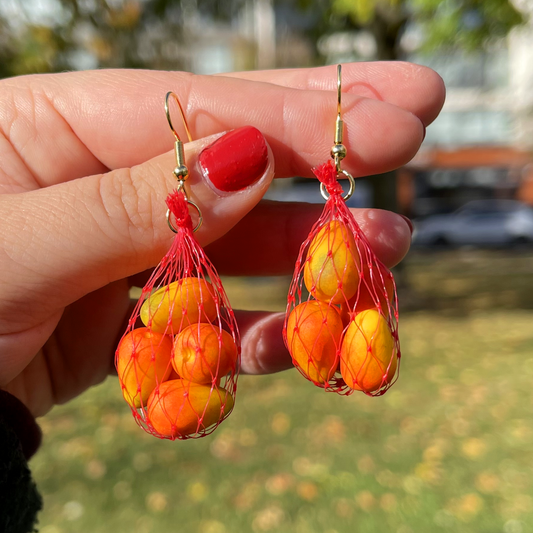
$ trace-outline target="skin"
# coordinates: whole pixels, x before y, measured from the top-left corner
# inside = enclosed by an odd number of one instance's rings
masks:
[[[19,397],[35,415],[43,415],[57,403],[64,403],[113,372],[113,355],[132,308],[127,293],[132,284],[141,284],[147,277],[137,275],[158,264],[173,239],[165,220],[165,196],[175,187],[173,141],[163,111],[163,95],[170,89],[179,95],[195,142],[187,143],[184,155],[191,169],[189,189],[204,213],[204,224],[196,236],[222,274],[291,274],[299,247],[322,207],[259,201],[272,179],[296,175],[312,177],[311,168],[327,160],[332,142],[332,120],[336,107],[336,67],[325,68],[247,73],[212,77],[169,72],[103,71],[20,77],[0,81],[0,214],[3,226],[0,242],[0,387]],[[343,115],[347,152],[343,167],[357,177],[391,170],[409,161],[418,150],[427,125],[438,115],[444,100],[444,86],[439,76],[428,68],[402,63],[362,63],[343,66]],[[206,138],[243,125],[253,125],[263,133],[271,148],[271,167],[264,178],[248,191],[220,197],[193,168],[199,151],[217,137]],[[292,363],[281,338],[283,315],[260,312],[236,312],[243,342],[242,371],[257,374],[288,369]],[[409,249],[410,229],[402,217],[379,210],[361,210],[353,212],[379,258],[389,267],[399,262]],[[185,139],[183,127],[175,125]]]

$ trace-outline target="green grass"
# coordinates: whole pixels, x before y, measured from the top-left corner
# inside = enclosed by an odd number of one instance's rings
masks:
[[[111,378],[67,405],[56,408],[41,421],[45,444],[30,463],[46,504],[39,521],[41,533],[97,532],[102,533],[142,532],[230,533],[271,531],[278,533],[420,533],[424,532],[493,533],[525,533],[533,531],[533,311],[526,309],[501,310],[493,306],[465,308],[463,300],[455,314],[444,282],[438,286],[424,278],[448,269],[445,280],[469,277],[468,269],[454,268],[454,253],[437,257],[428,275],[428,256],[413,256],[404,275],[420,298],[433,298],[439,311],[405,311],[400,322],[403,357],[399,382],[382,398],[369,398],[359,393],[346,398],[319,390],[294,371],[263,377],[240,376],[235,412],[209,437],[181,442],[158,441],[138,428],[120,394],[117,380]],[[282,306],[282,298],[275,299],[266,280],[254,286],[257,308],[265,297],[270,308]],[[229,283],[232,300],[242,304],[250,298],[242,283]],[[512,290],[500,285],[495,292]],[[478,267],[486,264],[482,253]]]

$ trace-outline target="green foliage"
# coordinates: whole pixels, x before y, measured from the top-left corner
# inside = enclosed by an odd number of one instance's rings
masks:
[[[413,0],[413,8],[416,19],[422,23],[425,30],[425,49],[432,50],[442,47],[455,48],[461,48],[467,51],[477,50],[499,38],[505,37],[513,27],[524,22],[523,17],[508,0],[448,0],[441,2],[434,0]]]
[[[191,17],[206,25],[211,21],[230,21],[248,1],[242,0],[221,1],[217,0],[120,0],[113,2],[98,0],[91,2],[77,0],[58,0],[63,12],[53,23],[43,24],[21,19],[17,25],[0,18],[0,77],[29,73],[62,71],[82,66],[173,69],[186,68],[189,55],[186,45],[202,37],[193,34],[190,25]],[[275,4],[313,14],[314,23],[306,32],[315,43],[320,36],[334,31],[366,28],[373,34],[378,45],[378,59],[397,58],[400,53],[398,43],[406,25],[414,22],[424,30],[424,49],[431,50],[442,47],[452,47],[473,50],[483,47],[493,39],[505,36],[511,28],[522,22],[522,17],[508,0],[297,0],[285,1],[277,0]],[[23,0],[15,0],[19,5],[23,7]]]
[[[20,36],[15,40],[15,53],[11,61],[10,67],[12,75],[18,75],[32,73],[45,73],[60,69],[62,66],[58,60],[61,52],[65,44],[58,34],[50,27],[35,25],[28,25]]]
[[[389,47],[389,52],[393,57],[397,48],[397,42],[407,24],[417,23],[423,31],[423,50],[432,51],[441,48],[462,49],[468,51],[478,50],[494,40],[505,36],[515,26],[523,22],[523,18],[509,0],[338,0],[332,0],[333,12],[339,15],[346,16],[354,27],[362,27],[372,31],[377,39],[383,38],[382,25],[386,26],[396,32],[394,39],[395,44]]]
[[[378,10],[395,10],[402,7],[402,0],[332,0],[333,11],[337,13],[350,16],[355,23],[364,25],[369,23],[374,17]]]
[[[58,20],[48,26],[34,24],[21,18],[16,25],[0,20],[0,28],[3,34],[0,40],[0,64],[5,68],[0,71],[2,76],[44,72],[55,72],[79,67],[81,56],[92,67],[156,68],[184,68],[181,58],[169,44],[176,43],[179,47],[183,30],[182,3],[169,0],[121,0],[112,3],[104,0],[85,2],[78,0],[59,0],[62,12]],[[25,13],[20,7],[20,18]]]

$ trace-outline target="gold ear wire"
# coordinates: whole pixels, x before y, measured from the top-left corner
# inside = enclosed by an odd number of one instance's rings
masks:
[[[171,91],[166,94],[165,101],[165,111],[168,123],[173,134],[176,140],[175,143],[176,167],[173,172],[177,180],[182,182],[186,180],[189,172],[185,162],[183,144],[172,123],[169,106],[169,98],[173,97],[177,104],[180,111],[181,116],[188,138],[189,142],[193,140],[188,125],[182,106],[177,95]],[[184,186],[181,183],[180,189]]]
[[[168,122],[171,129],[173,133],[177,140],[180,140],[180,138],[173,126],[172,121],[170,116],[169,105],[169,98],[172,96],[176,102],[179,108],[183,123],[185,127],[189,142],[193,140],[191,135],[185,115],[181,104],[177,95],[171,91],[166,94],[165,101],[165,110]]]
[[[341,161],[346,157],[347,153],[346,147],[342,144],[343,140],[343,132],[344,124],[341,118],[341,97],[342,93],[341,88],[341,65],[337,64],[337,114],[335,126],[335,132],[334,145],[331,149],[331,156],[334,160],[337,174],[342,174],[349,179],[349,191],[343,195],[343,199],[346,201],[353,195],[355,188],[355,180],[351,174],[341,168]],[[323,183],[322,182],[320,188],[323,198],[327,200],[329,196]]]
[[[179,108],[181,116],[187,135],[189,142],[191,142],[192,138],[182,106],[177,95],[170,90],[165,97],[165,111],[167,120],[171,130],[175,138],[175,146],[176,166],[172,172],[178,181],[178,191],[182,191],[187,202],[191,206],[197,211],[199,219],[197,224],[193,231],[196,232],[201,226],[203,221],[203,217],[199,206],[189,198],[185,190],[185,182],[189,175],[189,171],[186,165],[185,160],[183,144],[172,123],[169,106],[169,98],[173,97]],[[170,218],[170,210],[168,210],[166,215],[169,228],[176,234],[177,230],[173,225]]]
[[[340,63],[337,67],[337,114],[335,130],[335,136],[334,141],[335,143],[331,150],[331,156],[335,162],[336,169],[338,173],[342,172],[341,165],[341,160],[345,158],[347,153],[346,148],[342,143],[343,141],[343,130],[344,124],[341,118],[341,97],[342,93],[341,88],[341,66]]]

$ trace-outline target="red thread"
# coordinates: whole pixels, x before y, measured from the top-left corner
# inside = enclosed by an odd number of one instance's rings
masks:
[[[192,222],[189,210],[189,205],[183,192],[182,191],[175,190],[169,194],[166,200],[166,203],[170,211],[174,216],[177,227],[186,228],[192,231]]]
[[[295,365],[305,378],[327,391],[348,395],[358,389],[371,397],[384,394],[398,378],[401,354],[398,336],[398,302],[393,275],[376,256],[342,197],[343,191],[337,180],[337,173],[333,163],[329,161],[313,170],[330,195],[318,220],[301,246],[289,291],[283,337]]]
[[[175,440],[202,437],[214,431],[233,409],[240,365],[240,336],[234,314],[224,290],[218,273],[193,235],[187,200],[182,192],[174,191],[167,197],[167,204],[175,220],[177,232],[169,250],[162,259],[143,289],[115,355],[115,363],[124,397],[129,404],[135,421],[147,432],[159,438]]]
[[[340,184],[337,179],[337,172],[333,161],[330,160],[325,163],[319,166],[312,169],[313,172],[319,181],[324,184],[325,187],[330,196],[341,195],[343,194],[343,190]]]

